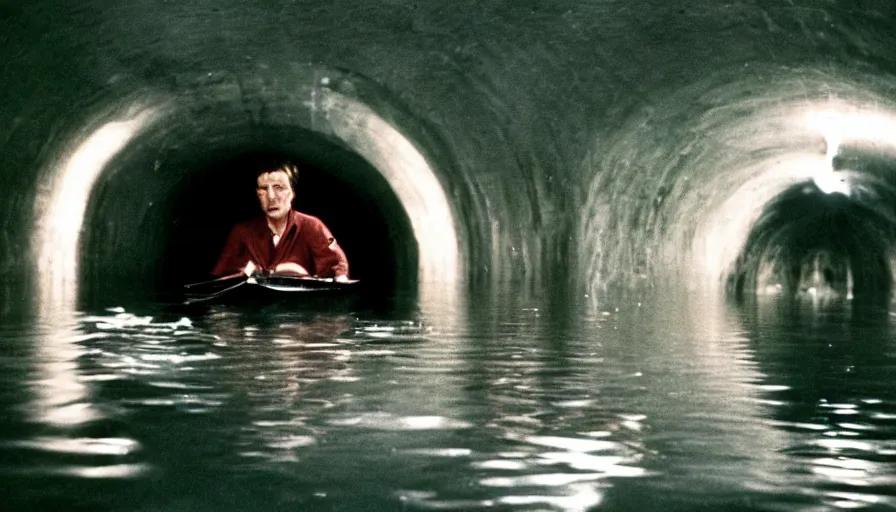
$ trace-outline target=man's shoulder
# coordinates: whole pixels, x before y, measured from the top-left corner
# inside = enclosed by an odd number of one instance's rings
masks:
[[[301,224],[306,223],[314,225],[323,225],[323,222],[318,218],[312,215],[300,212],[296,210],[292,210],[291,214],[294,220],[297,224]]]
[[[304,237],[318,237],[331,238],[332,234],[324,222],[315,216],[293,210],[293,219],[298,232]]]

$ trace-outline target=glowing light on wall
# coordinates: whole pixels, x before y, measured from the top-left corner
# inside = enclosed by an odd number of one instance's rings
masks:
[[[418,246],[420,258],[419,278],[421,282],[437,282],[450,283],[456,281],[460,273],[460,263],[458,255],[458,240],[452,210],[441,184],[423,156],[406,137],[365,105],[337,93],[324,89],[317,94],[324,94],[324,99],[318,98],[332,131],[381,172],[404,207],[409,217]]]
[[[806,115],[806,119],[809,127],[817,131],[823,135],[827,144],[826,153],[826,157],[830,170],[834,170],[833,161],[839,151],[840,145],[843,139],[843,127],[844,129],[843,117],[837,113],[832,111],[826,111],[824,112],[811,112]]]
[[[90,194],[98,177],[109,162],[149,120],[151,111],[143,111],[128,119],[107,123],[91,133],[60,159],[61,163],[50,171],[44,181],[46,188],[39,191],[33,245],[37,258],[37,290],[39,297],[38,321],[46,334],[34,345],[39,363],[32,387],[35,395],[31,410],[34,420],[58,426],[78,425],[96,419],[100,413],[92,407],[88,398],[89,389],[79,377],[76,362],[84,350],[72,340],[76,337],[75,302],[77,297],[78,247]]]
[[[766,167],[764,162],[746,170],[752,177],[737,188],[723,201],[713,215],[706,216],[711,221],[701,225],[694,239],[695,245],[693,249],[698,263],[695,267],[705,272],[711,287],[722,284],[720,279],[730,267],[737,257],[754,224],[758,219],[767,203],[789,187],[806,181],[816,175],[819,168],[824,168],[824,162],[819,156],[801,155],[801,157],[783,161],[771,167]]]
[[[695,232],[692,248],[696,264],[692,265],[695,271],[703,273],[712,287],[723,284],[721,280],[731,268],[751,230],[767,203],[789,187],[811,181],[823,192],[850,195],[853,191],[851,183],[858,175],[857,171],[847,169],[835,170],[834,162],[844,146],[851,145],[896,148],[896,116],[873,108],[864,109],[844,104],[822,106],[810,105],[795,109],[778,117],[790,119],[782,124],[783,130],[774,134],[774,140],[789,140],[798,144],[788,149],[788,155],[775,157],[774,162],[761,159],[736,171],[746,178],[706,215],[707,222],[700,224]],[[803,141],[813,141],[815,134],[820,135],[826,144],[824,155],[818,154],[811,145],[803,145]]]
[[[843,139],[843,129],[845,125],[843,117],[836,112],[828,111],[819,113],[811,112],[807,116],[807,120],[810,127],[820,132],[824,137],[826,144],[826,163],[823,168],[819,168],[813,176],[813,181],[819,189],[827,194],[838,193],[850,195],[850,186],[844,174],[836,170],[834,166],[834,160],[839,152],[840,146]]]
[[[811,111],[805,115],[808,126],[823,136],[826,143],[826,167],[818,169],[812,180],[821,190],[828,194],[836,192],[849,195],[851,190],[847,176],[834,168],[834,160],[844,142],[880,142],[896,146],[896,119],[892,116],[876,113],[844,113],[833,110]]]
[[[810,127],[823,135],[828,142],[828,158],[833,158],[842,142],[859,141],[878,141],[896,145],[896,120],[894,116],[876,112],[851,112],[847,113],[833,110],[811,111],[806,114],[806,119]]]
[[[153,111],[145,110],[128,119],[107,123],[89,135],[69,154],[62,159],[62,163],[48,179],[49,187],[42,193],[48,200],[38,205],[35,247],[37,251],[38,284],[41,310],[55,306],[73,306],[77,293],[78,247],[85,213],[93,186],[104,168],[112,159],[150,119]]]
[[[827,194],[838,193],[849,195],[852,190],[845,174],[839,171],[828,171],[826,172],[820,172],[813,176],[813,180],[817,187],[823,192]]]

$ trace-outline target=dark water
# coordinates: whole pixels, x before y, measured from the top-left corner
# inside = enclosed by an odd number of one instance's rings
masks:
[[[183,310],[154,304],[58,314],[13,315],[2,326],[0,457],[2,510],[352,510],[882,510],[896,508],[896,358],[891,314],[886,308],[769,300],[739,306],[683,293],[653,293],[601,298],[600,303],[566,304],[510,292],[425,303],[398,311],[320,307],[300,312],[281,305],[254,312],[224,307]]]

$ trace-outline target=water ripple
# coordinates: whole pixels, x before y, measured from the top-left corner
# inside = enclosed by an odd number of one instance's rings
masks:
[[[73,438],[51,437],[37,437],[27,440],[13,442],[10,446],[40,450],[51,452],[90,455],[128,455],[140,449],[139,443],[135,440],[123,438]]]
[[[121,309],[83,316],[55,333],[43,330],[4,352],[5,398],[13,411],[0,447],[0,472],[39,496],[46,474],[78,482],[121,478],[174,489],[174,497],[217,492],[223,484],[238,499],[249,499],[260,486],[296,508],[398,508],[460,510],[487,509],[585,511],[637,493],[671,509],[727,509],[742,496],[760,509],[874,508],[894,505],[896,406],[889,379],[894,368],[881,344],[868,360],[812,331],[813,345],[787,331],[734,327],[682,327],[681,322],[637,315],[622,304],[609,316],[551,319],[558,314],[546,305],[512,304],[494,313],[472,311],[479,319],[445,333],[429,328],[426,320],[363,320],[341,313],[282,312],[269,315],[219,311],[191,318],[168,314],[135,314]],[[129,500],[128,490],[109,488],[118,499]],[[812,346],[823,353],[803,357]],[[90,490],[72,492],[84,500]]]
[[[340,419],[332,419],[327,422],[332,425],[397,431],[412,430],[440,430],[469,428],[473,425],[468,422],[437,416],[398,416],[386,413],[369,413]]]

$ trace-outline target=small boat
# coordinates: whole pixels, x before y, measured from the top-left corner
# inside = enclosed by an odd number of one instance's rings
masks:
[[[194,283],[185,285],[185,304],[213,301],[243,300],[251,298],[271,298],[284,297],[290,294],[304,293],[317,294],[346,292],[359,282],[358,280],[338,281],[332,278],[302,277],[281,274],[261,273],[248,274],[240,273],[204,282]]]

